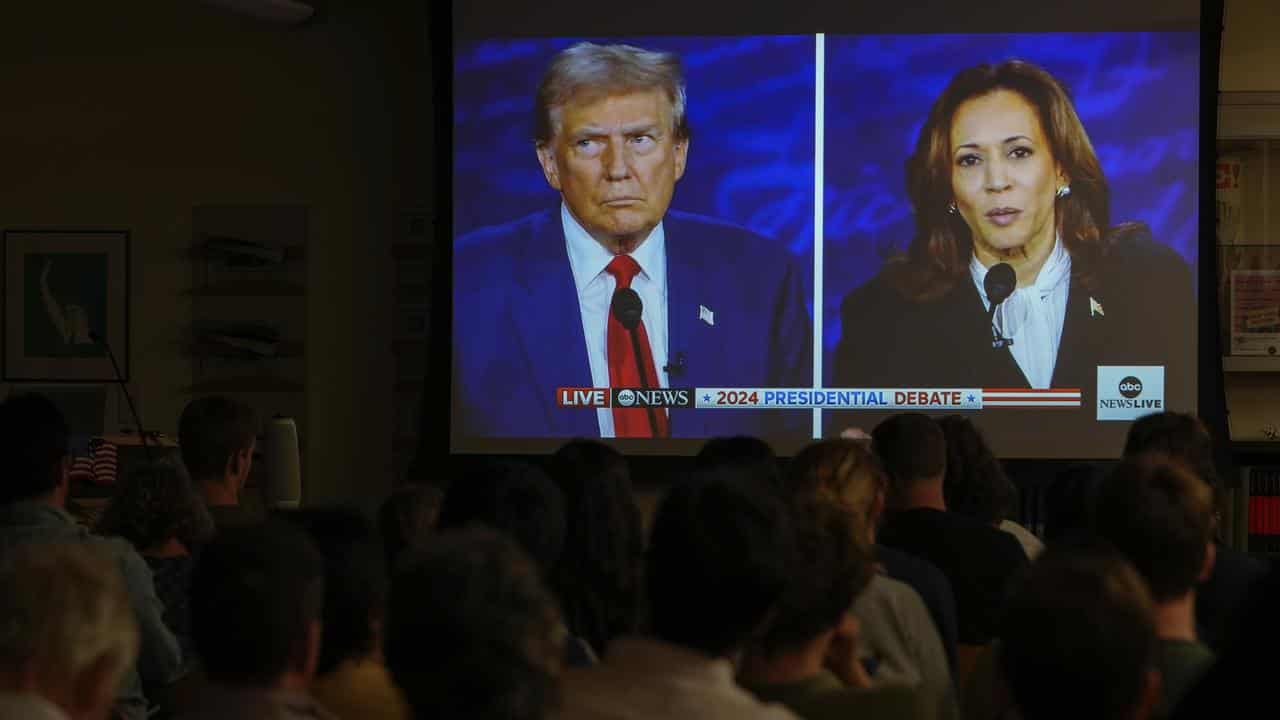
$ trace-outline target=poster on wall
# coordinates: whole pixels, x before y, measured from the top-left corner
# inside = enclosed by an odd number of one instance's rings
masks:
[[[1277,355],[1280,351],[1280,270],[1231,270],[1230,275],[1230,354],[1235,355]]]
[[[115,353],[122,379],[129,379],[128,325],[129,235],[127,231],[4,231],[3,244],[5,295],[3,373],[5,381],[80,381],[109,382],[117,379],[108,348]]]

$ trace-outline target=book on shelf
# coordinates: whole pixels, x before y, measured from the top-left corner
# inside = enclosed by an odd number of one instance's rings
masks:
[[[230,269],[270,269],[284,264],[286,252],[283,246],[223,236],[208,236],[205,245],[206,252],[210,258],[217,260]]]

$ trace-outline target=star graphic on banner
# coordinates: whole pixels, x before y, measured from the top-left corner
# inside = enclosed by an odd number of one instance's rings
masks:
[[[704,394],[703,398],[704,402],[710,402],[711,398],[710,394]]]
[[[967,402],[972,403],[976,402],[976,397],[974,394],[970,393],[967,397]]]

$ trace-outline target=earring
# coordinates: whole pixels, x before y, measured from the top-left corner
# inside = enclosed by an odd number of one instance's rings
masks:
[[[958,213],[958,208],[954,200],[948,204],[947,208],[947,212],[953,215]]]
[[[1056,197],[1060,199],[1068,196],[1071,192],[1071,189],[1069,185],[1064,185],[1058,188],[1056,192]]]

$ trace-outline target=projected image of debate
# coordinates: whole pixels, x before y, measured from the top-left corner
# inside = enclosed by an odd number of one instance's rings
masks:
[[[1016,35],[806,36],[491,40],[456,47],[454,194],[454,436],[471,438],[695,438],[735,434],[810,438],[899,410],[981,413],[996,446],[1015,442],[1033,416],[1041,429],[1065,431],[1064,455],[1087,454],[1097,438],[1123,435],[1123,422],[1160,408],[1194,410],[1199,45],[1196,33],[1020,34]]]
[[[459,48],[455,66],[454,361],[455,433],[507,437],[705,437],[736,434],[771,435],[811,433],[811,415],[801,410],[722,413],[631,408],[585,412],[557,403],[556,388],[565,386],[634,389],[712,385],[806,387],[813,385],[813,209],[815,80],[814,37],[642,38],[586,43],[576,39],[495,41]]]

